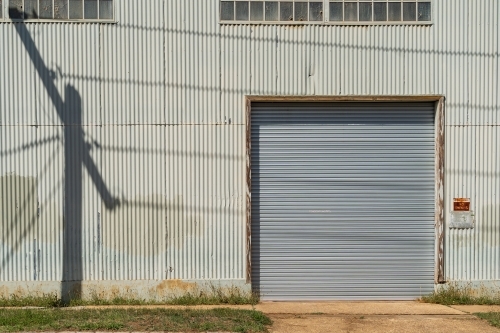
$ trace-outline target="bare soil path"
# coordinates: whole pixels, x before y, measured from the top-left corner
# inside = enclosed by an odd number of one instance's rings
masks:
[[[439,305],[414,302],[326,302],[322,303],[270,302],[265,302],[256,306],[256,309],[262,311],[271,317],[274,323],[270,329],[270,333],[306,333],[360,333],[364,332],[377,333],[415,333],[419,332],[430,333],[468,333],[473,332],[500,333],[500,329],[492,327],[486,322],[470,314],[470,311]]]

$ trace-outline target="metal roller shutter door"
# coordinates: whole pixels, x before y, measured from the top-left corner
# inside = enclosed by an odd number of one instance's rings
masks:
[[[251,112],[252,228],[252,287],[261,293],[263,300],[317,300],[348,299],[379,300],[410,299],[432,292],[434,286],[434,202],[435,196],[434,167],[434,103],[352,103],[302,104],[253,103]]]

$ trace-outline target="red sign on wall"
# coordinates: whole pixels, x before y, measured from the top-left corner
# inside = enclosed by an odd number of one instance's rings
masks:
[[[470,211],[470,199],[466,198],[454,198],[453,209],[455,211]]]

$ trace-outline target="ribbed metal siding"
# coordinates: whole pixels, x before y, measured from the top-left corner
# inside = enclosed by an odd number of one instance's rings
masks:
[[[434,257],[434,108],[433,103],[397,104],[354,104],[303,104],[259,104],[252,108],[252,228],[253,286],[266,300],[373,299],[410,299],[433,291]]]
[[[498,280],[500,276],[500,207],[497,202],[500,191],[500,157],[499,48],[500,1],[496,0],[434,0],[435,22],[429,26],[338,26],[220,25],[218,21],[219,0],[148,0],[117,1],[116,11],[117,24],[25,24],[27,30],[18,35],[15,24],[4,21],[0,26],[0,72],[3,76],[0,86],[1,178],[13,173],[25,177],[36,177],[40,211],[39,223],[31,224],[32,210],[16,218],[16,231],[6,232],[12,221],[2,221],[1,256],[10,262],[0,269],[0,280],[26,281],[33,279],[33,249],[40,248],[40,273],[37,278],[51,281],[60,279],[61,272],[64,187],[64,158],[63,129],[48,94],[35,70],[22,40],[33,38],[45,64],[55,73],[57,91],[64,98],[66,85],[74,86],[82,100],[82,121],[85,126],[102,126],[99,145],[113,145],[113,155],[108,148],[101,150],[103,180],[112,193],[130,202],[140,197],[152,198],[161,190],[167,204],[182,194],[182,214],[202,215],[208,224],[202,242],[198,238],[169,236],[172,240],[157,243],[161,252],[168,243],[168,260],[176,262],[171,273],[164,254],[141,268],[143,257],[130,256],[120,249],[134,246],[145,254],[152,253],[147,242],[134,242],[119,232],[124,225],[106,224],[105,218],[126,213],[115,211],[107,216],[105,208],[86,212],[85,230],[95,229],[83,241],[89,252],[94,242],[124,241],[117,253],[101,251],[99,264],[85,275],[93,279],[124,279],[133,277],[138,270],[148,278],[164,276],[187,279],[193,277],[244,278],[245,174],[245,138],[244,95],[358,95],[443,94],[446,98],[445,218],[447,222],[453,197],[470,197],[476,214],[476,228],[471,230],[445,230],[446,280]],[[163,213],[154,202],[140,207],[119,206],[131,216],[148,216],[148,224]],[[132,173],[130,178],[121,172],[122,161],[132,161],[148,170],[148,178]],[[100,196],[95,187],[89,185],[82,195],[84,210],[94,207]],[[156,132],[150,125],[177,128],[158,137],[159,142],[147,150],[150,157],[141,161]],[[126,140],[119,133],[149,133],[124,146],[115,144]],[[152,157],[164,143],[169,156],[165,159]],[[238,260],[228,274],[226,259],[234,255]],[[39,242],[28,236],[34,226],[39,226]],[[13,182],[14,190],[31,198],[20,183]],[[129,131],[107,127],[114,126],[138,126]],[[154,179],[167,177],[163,188]],[[18,132],[5,127],[19,124]],[[176,133],[185,133],[179,143]],[[193,175],[205,175],[196,181]],[[35,136],[39,145],[32,146]]]

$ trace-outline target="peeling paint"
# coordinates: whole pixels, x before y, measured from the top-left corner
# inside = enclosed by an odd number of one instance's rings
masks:
[[[246,167],[246,235],[246,279],[247,283],[251,283],[252,267],[252,245],[251,241],[252,237],[251,230],[252,230],[251,219],[251,184],[252,186],[251,172],[251,106],[252,101],[248,97],[246,100]]]
[[[165,280],[161,282],[156,286],[155,290],[158,296],[163,297],[174,294],[183,294],[194,291],[198,289],[198,284],[193,282],[187,282],[182,280],[176,279],[170,280]]]

